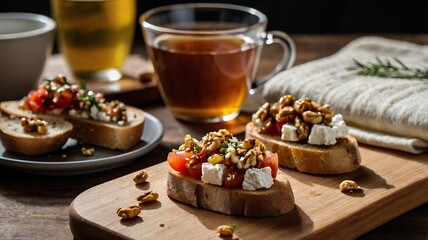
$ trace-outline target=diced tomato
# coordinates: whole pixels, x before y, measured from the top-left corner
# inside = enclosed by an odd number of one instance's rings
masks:
[[[200,151],[200,152],[196,154],[197,156],[205,160],[207,159],[206,147],[203,147]]]
[[[276,178],[278,171],[278,155],[279,154],[275,153],[268,152],[265,158],[261,164],[260,168],[269,167],[272,169],[272,177],[275,178]]]
[[[282,127],[286,122],[287,121],[279,122],[276,121],[275,123],[277,132],[280,134],[282,133]]]
[[[206,154],[203,152],[199,153],[201,154],[191,156],[190,159],[190,160],[187,164],[188,172],[189,170],[190,175],[196,179],[200,180],[202,175],[202,163],[207,161]]]
[[[191,161],[187,166],[189,174],[194,178],[200,180],[202,175],[202,161],[194,163]]]
[[[71,89],[68,89],[61,92],[55,94],[53,100],[53,107],[56,108],[60,109],[69,108],[73,103],[74,98],[75,96]]]
[[[26,106],[33,112],[43,112],[46,110],[43,106],[42,98],[39,92],[40,91],[32,91],[27,95]]]
[[[226,176],[223,183],[224,187],[229,189],[238,188],[242,188],[242,185],[244,178],[245,171],[243,170],[235,169],[232,167],[226,170]]]
[[[189,174],[189,171],[187,167],[187,164],[193,155],[191,152],[179,151],[169,152],[167,159],[169,165],[175,170],[183,174]]]
[[[42,99],[47,97],[49,96],[49,92],[47,90],[44,86],[39,86],[37,90],[37,92]]]

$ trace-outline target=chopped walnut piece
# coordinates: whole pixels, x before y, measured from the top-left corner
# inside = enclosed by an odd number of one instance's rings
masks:
[[[184,144],[180,145],[178,150],[180,151],[193,152],[198,153],[202,150],[203,146],[204,145],[194,138],[192,138],[190,134],[186,134],[184,138]]]
[[[280,104],[281,108],[287,106],[293,106],[293,104],[294,104],[296,100],[294,96],[290,95],[284,95],[286,96],[282,96],[279,100],[278,103]]]
[[[222,236],[232,236],[234,233],[234,228],[228,225],[222,225],[218,227],[217,228],[216,232]]]
[[[269,116],[270,109],[270,105],[269,103],[265,103],[259,108],[253,116],[253,118],[256,118],[263,122],[266,121]]]
[[[260,141],[257,139],[252,138],[248,138],[241,142],[235,152],[244,157],[240,157],[238,162],[237,163],[237,168],[240,169],[248,169],[248,168],[256,166],[258,162],[262,162],[266,155],[266,148],[264,144]]]
[[[40,119],[34,116],[35,117],[25,118],[27,117],[22,117],[20,121],[20,124],[23,128],[24,132],[31,133],[37,133],[42,135],[47,133],[47,128],[48,122],[42,119]]]
[[[339,186],[339,190],[342,192],[353,192],[355,190],[359,190],[361,189],[356,182],[355,182],[351,180],[345,180],[341,182]]]
[[[158,193],[152,191],[148,191],[137,197],[137,200],[143,203],[144,202],[150,202],[155,201],[157,200],[159,196]]]
[[[82,146],[81,151],[84,156],[91,156],[93,155],[95,151],[94,148],[89,148],[83,147]]]
[[[295,126],[297,129],[297,136],[299,140],[299,141],[303,141],[308,139],[310,132],[310,125],[304,122],[301,118],[297,116],[295,119]]]
[[[274,126],[275,128],[275,119],[271,117],[269,117],[266,121],[262,123],[262,127],[258,129],[258,132],[262,133],[266,133],[270,132],[270,128],[271,130]]]
[[[313,124],[317,124],[321,122],[322,122],[323,118],[321,113],[320,112],[306,111],[302,113],[303,120],[307,123]]]
[[[307,142],[313,126],[317,124],[323,125],[328,127],[332,127],[332,120],[334,116],[334,113],[330,105],[326,104],[321,106],[319,103],[315,102],[308,98],[302,98],[297,100],[291,95],[284,95],[276,102],[271,104],[269,103],[264,103],[252,117],[252,122],[258,133],[269,134],[275,134],[277,133],[282,134],[282,126],[285,124],[294,125],[297,129],[297,140],[301,142]],[[290,139],[286,141],[296,141],[294,137],[293,140]]]
[[[137,217],[141,212],[141,208],[138,206],[128,206],[130,207],[119,208],[117,211],[117,215],[123,219],[131,219]]]
[[[137,184],[141,184],[145,183],[148,177],[148,174],[144,171],[142,170],[140,171],[134,176],[133,181]]]
[[[211,152],[216,150],[220,148],[222,143],[225,142],[229,141],[233,136],[228,130],[224,129],[220,129],[219,131],[215,132],[211,132],[206,135],[202,138],[201,143],[206,146],[206,148],[207,152]]]
[[[293,121],[297,114],[296,110],[292,107],[288,106],[281,108],[278,112],[275,117],[275,120],[278,122],[286,122]]]
[[[293,106],[294,106],[294,108],[299,114],[303,114],[303,112],[307,111],[312,109],[312,101],[308,98],[304,98],[296,101]]]
[[[329,125],[332,121],[332,117],[333,119],[334,114],[333,110],[332,110],[330,105],[327,104],[322,106],[317,110],[322,114],[323,118],[323,123],[327,125]]]

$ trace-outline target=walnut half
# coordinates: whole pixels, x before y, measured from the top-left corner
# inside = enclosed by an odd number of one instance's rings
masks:
[[[155,201],[157,200],[159,196],[158,193],[151,191],[147,192],[146,192],[141,195],[137,197],[137,200],[141,202],[150,202]]]
[[[141,212],[141,208],[138,206],[128,206],[130,207],[119,208],[117,211],[117,215],[123,219],[131,219],[137,217]]]
[[[360,186],[355,182],[351,180],[345,180],[341,182],[339,186],[339,190],[342,192],[353,192],[355,190],[361,190]]]
[[[217,228],[217,233],[221,235],[222,236],[232,236],[234,233],[234,228],[228,225],[222,225],[218,227]]]
[[[144,171],[142,170],[140,171],[134,176],[133,181],[137,184],[141,184],[145,183],[148,177],[148,174]]]

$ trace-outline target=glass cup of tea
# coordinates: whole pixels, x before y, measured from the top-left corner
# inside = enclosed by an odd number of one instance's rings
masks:
[[[136,18],[136,0],[51,0],[51,8],[52,14],[58,25],[57,36],[60,51],[63,53],[68,64],[75,77],[82,80],[116,81],[122,77],[121,69],[130,51],[133,42]]]
[[[149,57],[153,64],[161,95],[165,103],[175,117],[179,119],[194,122],[219,122],[231,120],[237,117],[248,94],[263,83],[267,80],[254,81],[263,45],[278,43],[283,47],[284,53],[280,62],[269,76],[274,74],[292,65],[295,58],[295,49],[293,41],[286,33],[279,31],[272,31],[266,32],[267,18],[264,14],[255,9],[237,5],[209,3],[195,3],[191,4],[179,4],[160,7],[149,10],[141,15],[140,22]]]

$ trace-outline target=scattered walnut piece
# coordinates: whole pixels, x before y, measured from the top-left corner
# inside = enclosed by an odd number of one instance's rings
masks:
[[[353,192],[355,190],[359,190],[361,189],[356,182],[355,182],[351,180],[345,180],[341,182],[339,186],[339,190],[342,192]]]
[[[82,146],[81,151],[84,156],[91,156],[93,155],[95,151],[94,148],[89,148],[83,147]]]
[[[228,225],[222,225],[218,227],[217,228],[216,232],[222,236],[232,236],[234,233],[234,228],[232,226]]]
[[[145,183],[148,177],[148,174],[144,171],[142,170],[140,171],[134,176],[133,181],[137,184],[141,184]]]
[[[151,202],[157,200],[159,196],[158,193],[152,191],[148,191],[137,197],[137,200],[143,203],[144,202]]]
[[[131,219],[136,217],[141,213],[141,209],[139,206],[135,206],[135,205],[133,206],[126,207],[122,208],[119,208],[117,211],[117,215],[123,219]]]

